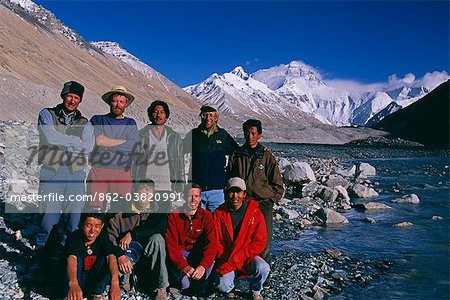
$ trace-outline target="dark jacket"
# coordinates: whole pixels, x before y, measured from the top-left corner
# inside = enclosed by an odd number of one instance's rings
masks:
[[[225,173],[226,155],[230,155],[238,146],[238,145],[226,130],[225,130],[216,125],[215,131],[212,135],[208,137],[199,126],[190,131],[186,136],[184,140],[184,153],[192,152],[191,171],[192,177],[189,181],[199,184],[202,190],[203,191],[223,189],[225,185],[226,179]]]
[[[202,255],[200,263],[206,270],[213,264],[217,251],[217,244],[212,215],[209,211],[204,210],[203,208],[199,207],[195,215],[190,218],[186,213],[177,211],[171,212],[168,216],[168,227],[166,235],[166,240],[168,255],[178,270],[182,270],[189,264],[181,252],[182,250],[189,251],[199,250]]]
[[[264,201],[269,200],[276,204],[281,199],[284,193],[284,189],[283,182],[277,161],[271,152],[264,150],[264,146],[259,143],[255,153],[251,157],[248,151],[246,145],[239,147],[230,157],[227,169],[227,178],[238,177],[245,179],[247,190],[247,195],[259,201]]]
[[[70,162],[69,166],[72,173],[74,173],[83,170],[87,164],[87,159],[85,154],[68,154],[66,147],[48,144],[42,133],[40,131],[40,136],[38,158],[38,163],[46,167],[57,171],[64,161],[63,157],[68,155]],[[76,110],[73,119],[73,123],[69,125],[65,124],[63,116],[62,117],[64,104],[60,104],[55,107],[46,109],[51,113],[55,130],[68,135],[76,136],[81,138],[84,127],[88,121],[81,113],[79,110]]]
[[[149,238],[154,234],[159,234],[164,235],[167,229],[167,214],[161,213],[119,213],[110,219],[107,229],[109,240],[117,247],[120,239],[126,234],[130,232],[132,236],[132,240],[136,241],[144,247],[148,242]]]
[[[222,204],[213,214],[215,228],[218,241],[218,248],[216,266],[216,272],[222,275],[226,274],[232,271],[239,271],[244,275],[250,275],[250,264],[253,259],[262,253],[265,247],[267,239],[266,226],[264,218],[258,206],[257,202],[249,198],[243,199],[249,203],[243,219],[239,233],[236,238],[234,235],[230,213],[227,203]]]
[[[183,142],[179,134],[169,127],[165,126],[168,142],[168,154],[170,178],[172,190],[176,192],[183,192],[183,185],[185,181],[185,166],[183,152]],[[136,180],[145,179],[146,174],[150,157],[151,145],[149,145],[149,135],[152,125],[147,125],[140,130],[139,133],[140,143],[138,149],[139,154],[133,165],[133,179]]]

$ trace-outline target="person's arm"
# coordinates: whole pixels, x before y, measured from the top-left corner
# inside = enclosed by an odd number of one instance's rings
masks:
[[[218,243],[213,220],[212,216],[209,212],[205,212],[204,217],[203,223],[204,227],[204,233],[206,238],[206,242],[203,248],[203,255],[202,259],[200,263],[205,269],[208,269],[213,263],[216,256],[218,247]]]
[[[251,236],[251,241],[249,245],[245,249],[244,254],[247,259],[252,259],[256,256],[261,254],[265,248],[267,241],[267,236],[266,225],[264,217],[261,211],[257,208],[255,216],[255,220],[256,224],[253,232]]]
[[[126,142],[128,140],[124,139],[120,139],[112,138],[102,134],[101,134],[97,136],[95,140],[96,141],[96,145],[102,147],[106,148],[110,148],[118,146]]]
[[[77,257],[74,255],[69,255],[67,258],[67,267],[68,283],[69,291],[68,289],[68,294],[67,296],[68,300],[82,300],[83,298],[83,293],[81,288],[79,285],[77,278]]]
[[[71,148],[73,152],[78,153],[82,153],[86,154],[90,153],[93,149],[95,142],[94,133],[94,129],[91,123],[89,122],[87,123],[86,123],[83,129],[83,131],[81,139],[81,143],[77,145],[73,145]]]
[[[187,261],[182,254],[178,242],[178,230],[183,230],[177,228],[177,224],[175,215],[179,213],[177,212],[168,214],[168,225],[166,235],[165,233],[167,249],[169,257],[175,265],[177,269],[181,271],[185,270],[189,265]]]
[[[121,294],[119,286],[118,269],[118,265],[116,257],[114,254],[111,254],[107,256],[107,261],[110,273],[111,279],[110,288],[110,292],[109,290],[110,298],[108,299],[115,300],[119,299],[121,298]]]
[[[79,137],[65,134],[57,131],[53,123],[53,119],[50,112],[46,109],[44,109],[39,113],[38,122],[38,128],[45,138],[48,144],[69,147],[81,144],[81,140]],[[62,124],[58,126],[63,126]]]
[[[126,138],[124,139],[116,139],[116,141],[111,141],[112,144],[116,143],[120,144],[114,146],[110,146],[110,147],[114,147],[115,151],[122,151],[126,153],[130,153],[137,150],[137,146],[139,142],[139,132],[136,124],[133,120],[129,125],[123,125],[126,126]],[[119,140],[120,141],[125,141],[120,143],[119,143]]]
[[[270,153],[266,154],[269,155],[268,160],[269,163],[267,173],[268,171],[268,182],[270,185],[273,191],[273,198],[269,199],[272,201],[277,204],[280,201],[284,194],[284,188],[283,181],[278,165],[274,156]]]

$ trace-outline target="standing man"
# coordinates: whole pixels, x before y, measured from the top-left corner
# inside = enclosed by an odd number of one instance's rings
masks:
[[[266,244],[266,227],[263,215],[258,207],[258,203],[250,198],[246,198],[246,186],[244,180],[238,177],[232,177],[228,182],[225,191],[226,202],[217,209],[214,214],[214,223],[219,244],[216,263],[216,272],[218,276],[217,288],[229,298],[234,298],[234,280],[237,272],[244,277],[251,276],[251,281],[249,287],[254,300],[263,300],[261,293],[265,281],[270,271],[270,265],[260,257]]]
[[[116,246],[120,247],[122,251],[126,251],[125,254],[118,257],[119,270],[124,274],[125,279],[123,283],[124,290],[130,291],[129,275],[133,269],[133,264],[137,262],[144,264],[142,268],[146,275],[150,275],[157,280],[143,282],[143,286],[150,288],[155,288],[155,300],[163,300],[167,299],[166,289],[169,285],[168,272],[166,266],[166,246],[164,235],[167,229],[167,214],[158,211],[158,203],[153,199],[155,188],[155,183],[150,180],[138,182],[134,184],[135,199],[133,201],[131,213],[125,212],[119,213],[109,220],[109,224],[107,230],[110,241]],[[141,261],[138,256],[129,249],[143,249],[144,254],[146,259]],[[152,285],[156,282],[156,286]]]
[[[217,250],[217,244],[213,221],[212,214],[200,207],[201,197],[201,191],[200,186],[192,183],[192,187],[188,186],[185,192],[186,197],[188,197],[183,211],[175,211],[169,214],[168,219],[168,227],[166,235],[167,248],[171,263],[169,264],[174,283],[177,289],[185,290],[189,288],[192,293],[202,296],[208,293],[208,280],[212,271],[213,265]]]
[[[259,206],[264,216],[267,228],[267,244],[261,256],[270,264],[272,259],[270,257],[271,251],[272,229],[273,225],[273,207],[274,203],[278,203],[283,196],[284,192],[284,187],[277,161],[270,151],[265,150],[265,147],[259,142],[262,132],[262,126],[260,120],[250,119],[243,123],[243,130],[245,138],[245,144],[235,151],[230,158],[227,170],[228,177],[240,177],[245,180],[247,189],[247,195],[251,197],[259,202]]]
[[[61,211],[63,218],[63,236],[52,253],[58,252],[58,248],[62,249],[67,234],[77,229],[84,203],[80,201],[69,201],[69,197],[85,194],[85,187],[87,156],[92,149],[94,143],[93,128],[88,124],[88,120],[82,116],[81,112],[77,109],[83,98],[84,87],[76,81],[70,81],[65,83],[60,94],[62,103],[52,108],[46,108],[40,111],[38,121],[38,126],[40,141],[38,156],[38,161],[41,165],[40,176],[39,192],[44,198],[52,194],[63,195],[63,201],[44,202],[43,212],[44,212],[39,231],[36,236],[36,246],[39,255],[43,252],[48,238],[54,226],[58,224],[61,218]]]
[[[139,155],[133,166],[133,178],[138,181],[144,178],[152,179],[155,183],[156,192],[167,193],[175,192],[180,194],[183,190],[185,178],[185,166],[183,152],[183,143],[180,135],[171,128],[165,124],[170,116],[170,111],[167,103],[160,100],[156,100],[151,103],[147,110],[147,113],[151,123],[140,130],[139,133],[140,140]]]
[[[91,122],[94,127],[95,141],[96,146],[91,156],[90,162],[92,167],[89,176],[89,192],[93,197],[93,201],[89,203],[91,207],[95,207],[99,212],[109,208],[104,207],[105,202],[112,201],[113,204],[119,200],[120,196],[124,197],[131,192],[132,187],[131,168],[133,153],[136,149],[139,138],[138,130],[135,120],[124,116],[124,110],[134,101],[134,96],[128,92],[126,88],[122,86],[114,86],[112,90],[104,94],[101,98],[110,106],[110,112],[105,115],[96,115],[91,118]],[[119,203],[117,209],[125,209],[124,203]]]
[[[201,124],[189,132],[184,139],[184,153],[192,152],[191,166],[192,176],[192,182],[198,183],[202,190],[202,207],[212,212],[224,202],[224,197],[223,190],[226,180],[225,172],[226,156],[231,154],[238,146],[237,144],[227,131],[218,126],[218,111],[213,105],[203,105],[200,114],[201,120]]]

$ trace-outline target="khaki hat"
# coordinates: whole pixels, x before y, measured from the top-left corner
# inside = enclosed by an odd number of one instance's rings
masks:
[[[108,92],[103,95],[102,98],[109,106],[110,102],[110,99],[113,94],[121,94],[127,97],[127,105],[128,106],[133,102],[134,98],[134,96],[128,92],[126,88],[123,86],[117,85],[112,88],[111,91]]]
[[[246,186],[245,181],[241,178],[237,177],[233,177],[228,180],[225,190],[228,190],[232,188],[238,188],[243,191],[246,191]]]

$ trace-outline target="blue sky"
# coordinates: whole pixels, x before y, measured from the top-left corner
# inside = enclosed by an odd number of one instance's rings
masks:
[[[449,1],[321,1],[264,1],[235,1],[231,2],[209,1],[192,2],[188,1],[48,1],[34,0],[39,4],[50,10],[67,25],[79,33],[88,41],[108,40],[117,42],[128,51],[182,87],[202,81],[214,72],[222,74],[241,64],[248,73],[295,60],[301,60],[319,70],[326,79],[347,80],[363,83],[386,82],[389,76],[395,74],[400,78],[409,72],[420,78],[427,72],[449,70]]]

